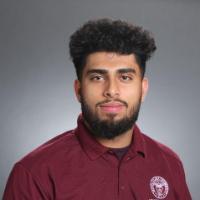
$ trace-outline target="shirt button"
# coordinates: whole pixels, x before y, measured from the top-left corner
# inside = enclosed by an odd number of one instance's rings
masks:
[[[125,188],[125,186],[123,184],[120,188],[122,189],[120,190],[124,190]]]
[[[126,160],[127,160],[127,161],[131,159],[129,156]]]

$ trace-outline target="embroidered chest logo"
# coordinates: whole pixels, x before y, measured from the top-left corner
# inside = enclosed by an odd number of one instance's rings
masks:
[[[169,191],[169,187],[167,181],[163,178],[160,176],[154,176],[150,181],[150,185],[151,191],[155,197],[159,199],[163,199],[167,196]]]

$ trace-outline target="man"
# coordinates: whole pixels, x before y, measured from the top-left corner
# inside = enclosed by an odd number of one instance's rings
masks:
[[[148,81],[145,75],[145,66],[147,61],[156,49],[154,40],[148,31],[119,20],[100,19],[88,22],[78,29],[70,38],[70,52],[77,74],[77,79],[74,84],[76,96],[81,105],[82,113],[78,119],[78,125],[76,129],[65,133],[56,137],[32,152],[17,163],[14,167],[9,178],[4,195],[4,200],[13,199],[17,200],[34,199],[85,200],[112,200],[116,199],[125,200],[154,200],[158,199],[181,200],[191,200],[187,186],[181,161],[173,151],[143,134],[135,123],[137,119],[141,103],[144,99],[148,89]]]

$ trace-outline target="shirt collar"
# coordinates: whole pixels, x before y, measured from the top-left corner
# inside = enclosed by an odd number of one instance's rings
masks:
[[[76,134],[83,149],[88,156],[91,160],[94,160],[101,156],[109,150],[109,148],[102,145],[89,133],[90,130],[88,129],[84,123],[82,115],[81,114],[78,118],[77,122],[78,124],[77,128],[75,130],[75,134]],[[133,136],[132,143],[131,143],[129,151],[128,150],[129,157],[133,157],[139,154],[145,157],[146,153],[145,142],[141,133],[136,124],[133,129]]]
[[[131,146],[128,152],[129,156],[128,154],[129,157],[133,157],[139,154],[140,155],[144,157],[144,159],[147,155],[146,148],[146,144],[142,133],[137,125],[135,123],[133,130],[133,134]]]

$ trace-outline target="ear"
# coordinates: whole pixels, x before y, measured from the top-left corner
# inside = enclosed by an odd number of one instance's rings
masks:
[[[149,86],[148,80],[145,76],[142,81],[142,102],[143,102],[147,94]]]
[[[76,96],[77,100],[80,102],[81,99],[80,94],[81,85],[80,81],[76,79],[74,82],[74,89]]]

